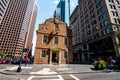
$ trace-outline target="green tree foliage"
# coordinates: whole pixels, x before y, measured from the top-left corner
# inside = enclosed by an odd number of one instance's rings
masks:
[[[120,29],[119,30],[115,32],[115,36],[118,37],[119,42],[120,42]],[[117,47],[119,47],[120,49],[120,43],[119,44],[118,42]]]
[[[120,38],[120,31],[116,31],[115,33],[115,37],[116,36]]]
[[[3,59],[4,58],[8,55],[7,54],[1,51],[0,50],[0,55]]]
[[[97,69],[102,70],[106,68],[106,62],[103,60],[97,60],[93,62],[93,65],[95,69]]]

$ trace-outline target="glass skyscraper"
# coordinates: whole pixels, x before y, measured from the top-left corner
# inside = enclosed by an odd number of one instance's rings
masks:
[[[60,0],[60,1],[57,6],[56,10],[54,12],[54,17],[59,17],[64,23],[65,21],[65,0]]]

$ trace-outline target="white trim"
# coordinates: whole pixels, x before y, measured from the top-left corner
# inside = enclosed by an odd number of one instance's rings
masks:
[[[42,44],[45,44],[43,43],[44,35],[42,35],[42,36]]]

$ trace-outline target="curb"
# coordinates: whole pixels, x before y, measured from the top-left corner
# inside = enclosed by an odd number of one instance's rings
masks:
[[[108,73],[113,71],[96,71],[94,72],[72,72],[64,73],[52,74],[34,74],[22,73],[16,73],[18,72],[14,73],[10,73],[4,72],[0,72],[1,74],[10,75],[34,75],[39,76],[52,75],[59,75],[72,74],[83,74],[96,73]]]

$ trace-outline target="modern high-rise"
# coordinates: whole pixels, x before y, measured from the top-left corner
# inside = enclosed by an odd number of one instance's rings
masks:
[[[28,6],[29,16],[31,16],[27,19],[29,19],[28,22],[29,20],[28,26],[26,39],[25,46],[27,48],[29,48],[29,52],[32,48],[32,43],[34,30],[36,19],[38,8],[37,2],[35,0],[33,0],[33,2],[31,0],[30,3]],[[28,17],[28,13],[26,10],[26,14]],[[33,6],[31,6],[32,4]],[[35,4],[34,2],[35,1]],[[33,4],[34,4],[35,5],[33,5]]]
[[[2,21],[2,20],[6,10],[10,0],[0,0],[0,25]]]
[[[58,17],[63,21],[65,22],[65,0],[60,0],[60,1],[57,6],[56,10],[54,12],[54,17]]]
[[[35,22],[36,14],[35,6],[36,2],[35,0],[9,0],[9,3],[5,12],[2,20],[0,26],[0,51],[4,52],[13,56],[20,56],[22,52],[24,46],[25,48],[28,45],[32,45],[32,43],[27,44],[26,44],[28,42],[25,42],[29,39],[31,39],[31,40],[33,39],[28,37],[33,35],[34,26]],[[7,0],[3,0],[5,1]],[[25,45],[25,44],[27,45],[25,46]]]
[[[106,59],[111,56],[114,57],[120,57],[120,50],[118,46],[120,41],[118,37],[115,36],[115,32],[119,30],[120,26],[120,0],[78,0],[78,15],[79,19],[78,26],[80,30],[78,30],[80,35],[77,41],[81,41],[78,43],[82,46],[77,50],[77,53],[81,54],[83,56],[81,56],[84,62],[90,59],[100,57]],[[70,25],[75,27],[77,25],[72,24]],[[76,16],[75,14],[72,15]],[[72,21],[74,20],[70,20]],[[74,22],[70,22],[72,23]],[[74,36],[76,36],[75,34]]]

